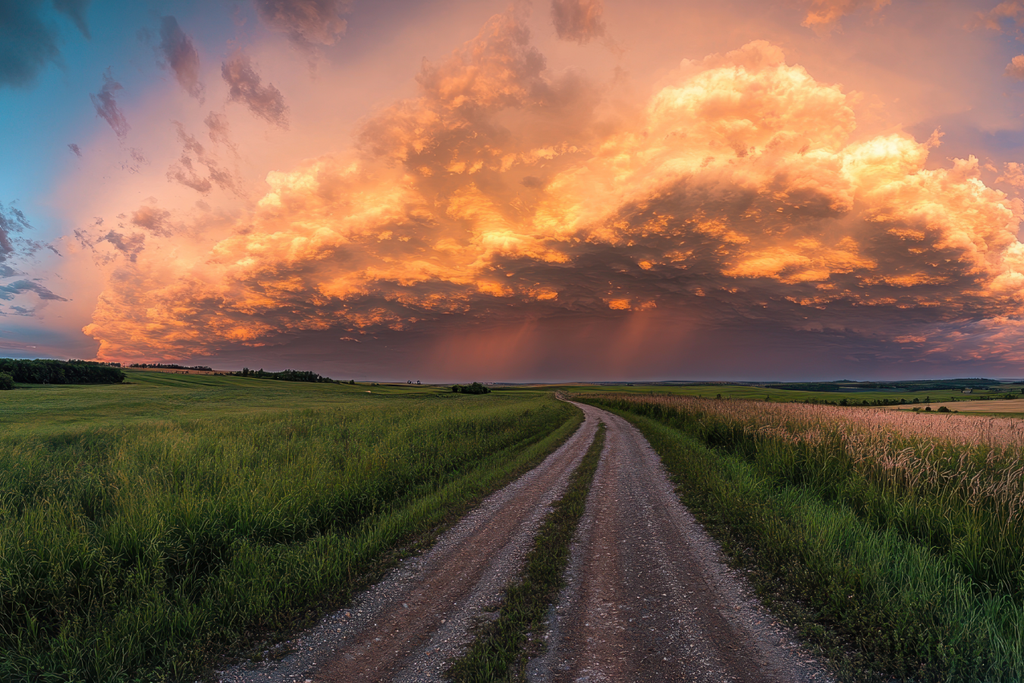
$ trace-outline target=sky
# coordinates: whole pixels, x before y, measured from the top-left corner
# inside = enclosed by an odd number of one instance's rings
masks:
[[[0,0],[0,355],[311,370],[340,379],[437,382],[710,379],[788,380],[1024,377],[1024,0],[717,0],[180,0]]]

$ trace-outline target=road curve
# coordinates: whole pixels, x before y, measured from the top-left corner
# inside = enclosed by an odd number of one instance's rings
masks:
[[[220,682],[263,682],[440,681],[451,660],[466,648],[476,620],[487,614],[486,608],[497,603],[505,587],[518,576],[540,523],[567,485],[570,475],[592,443],[602,410],[580,405],[587,418],[569,440],[536,467],[485,500],[479,507],[441,536],[427,553],[404,561],[383,580],[356,598],[353,606],[325,617],[317,626],[289,644],[293,653],[279,660],[259,665],[245,664],[216,674]]]
[[[571,553],[566,586],[551,613],[547,653],[531,663],[527,674],[530,681],[698,681],[787,682],[832,680],[823,667],[806,654],[752,597],[743,580],[725,565],[720,549],[681,503],[660,460],[642,434],[626,420],[602,410],[598,416],[608,425],[604,450]]]

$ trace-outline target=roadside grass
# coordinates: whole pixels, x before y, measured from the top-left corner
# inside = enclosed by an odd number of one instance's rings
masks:
[[[756,587],[772,608],[823,649],[845,680],[982,681],[1021,681],[1024,677],[1024,530],[1020,523],[1024,498],[1019,425],[959,418],[955,426],[915,415],[886,417],[878,410],[879,426],[872,427],[869,413],[846,411],[861,417],[846,420],[837,408],[780,405],[767,411],[762,404],[675,399],[661,401],[625,396],[591,396],[582,400],[615,411],[636,425],[656,449],[676,481],[682,499],[739,565],[749,568]],[[893,424],[904,424],[907,434],[896,431]]]
[[[586,506],[586,501],[605,441],[605,425],[602,421],[590,448],[573,473],[565,491],[543,522],[530,552],[526,557],[523,578],[506,589],[497,619],[486,623],[478,632],[468,651],[454,663],[448,673],[451,680],[461,683],[508,681],[524,681],[526,661],[544,644],[533,637],[542,627],[548,611],[564,583],[564,574],[568,564],[571,543]]]
[[[218,378],[195,376],[224,394],[213,400],[200,388],[166,396],[173,406],[157,419],[158,396],[148,395],[142,413],[117,421],[117,400],[107,393],[99,425],[77,424],[52,405],[45,409],[55,418],[32,427],[29,420],[19,420],[17,404],[5,403],[3,416],[18,427],[0,433],[0,681],[90,681],[191,680],[218,653],[255,647],[312,619],[328,606],[340,606],[404,544],[424,539],[481,498],[540,461],[571,434],[582,418],[579,411],[548,396],[470,396],[441,400],[429,395],[377,398],[331,393],[331,386],[269,387],[270,398]],[[61,399],[73,404],[90,395],[88,391]],[[208,413],[188,403],[216,407]],[[40,414],[31,400],[25,411]]]

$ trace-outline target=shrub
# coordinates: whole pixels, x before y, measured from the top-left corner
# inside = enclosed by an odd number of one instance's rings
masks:
[[[470,385],[452,385],[452,393],[477,394],[485,394],[490,393],[491,390],[478,382],[475,382]]]
[[[9,390],[14,388],[14,380],[12,375],[6,372],[0,372],[0,390]]]

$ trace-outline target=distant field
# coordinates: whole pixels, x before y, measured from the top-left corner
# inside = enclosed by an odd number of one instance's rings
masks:
[[[590,384],[574,384],[545,387],[553,390],[558,389],[570,392],[590,392],[692,396],[706,398],[721,398],[784,402],[830,401],[837,402],[845,399],[850,403],[859,404],[864,401],[905,399],[909,403],[916,398],[920,402],[928,400],[933,403],[944,402],[965,402],[977,399],[986,393],[964,394],[959,390],[902,391],[884,390],[873,390],[841,392],[807,391],[734,385],[652,385],[638,384],[633,386]],[[1018,387],[990,392],[995,396],[1001,396],[1009,391],[1020,392]],[[1024,395],[1020,396],[1024,407]]]
[[[321,384],[129,370],[129,385],[39,386],[0,392],[0,681],[82,681],[189,680],[214,652],[260,643],[263,635],[294,626],[297,618],[341,602],[400,545],[427,533],[543,458],[579,424],[579,411],[540,392],[465,396],[430,387]]]
[[[1024,414],[1024,396],[1020,399],[1006,400],[984,400],[931,403],[929,407],[934,411],[939,407],[943,406],[952,411],[957,411],[963,413],[992,413],[1009,415],[1014,414]],[[916,407],[920,409],[924,406],[901,406],[890,406],[889,409],[911,410]]]
[[[644,432],[678,482],[683,500],[751,573],[765,598],[828,651],[848,680],[982,681],[1024,681],[1024,431],[1019,420],[885,410],[591,392],[583,400],[621,412]],[[973,405],[990,410],[997,401],[979,401]]]

